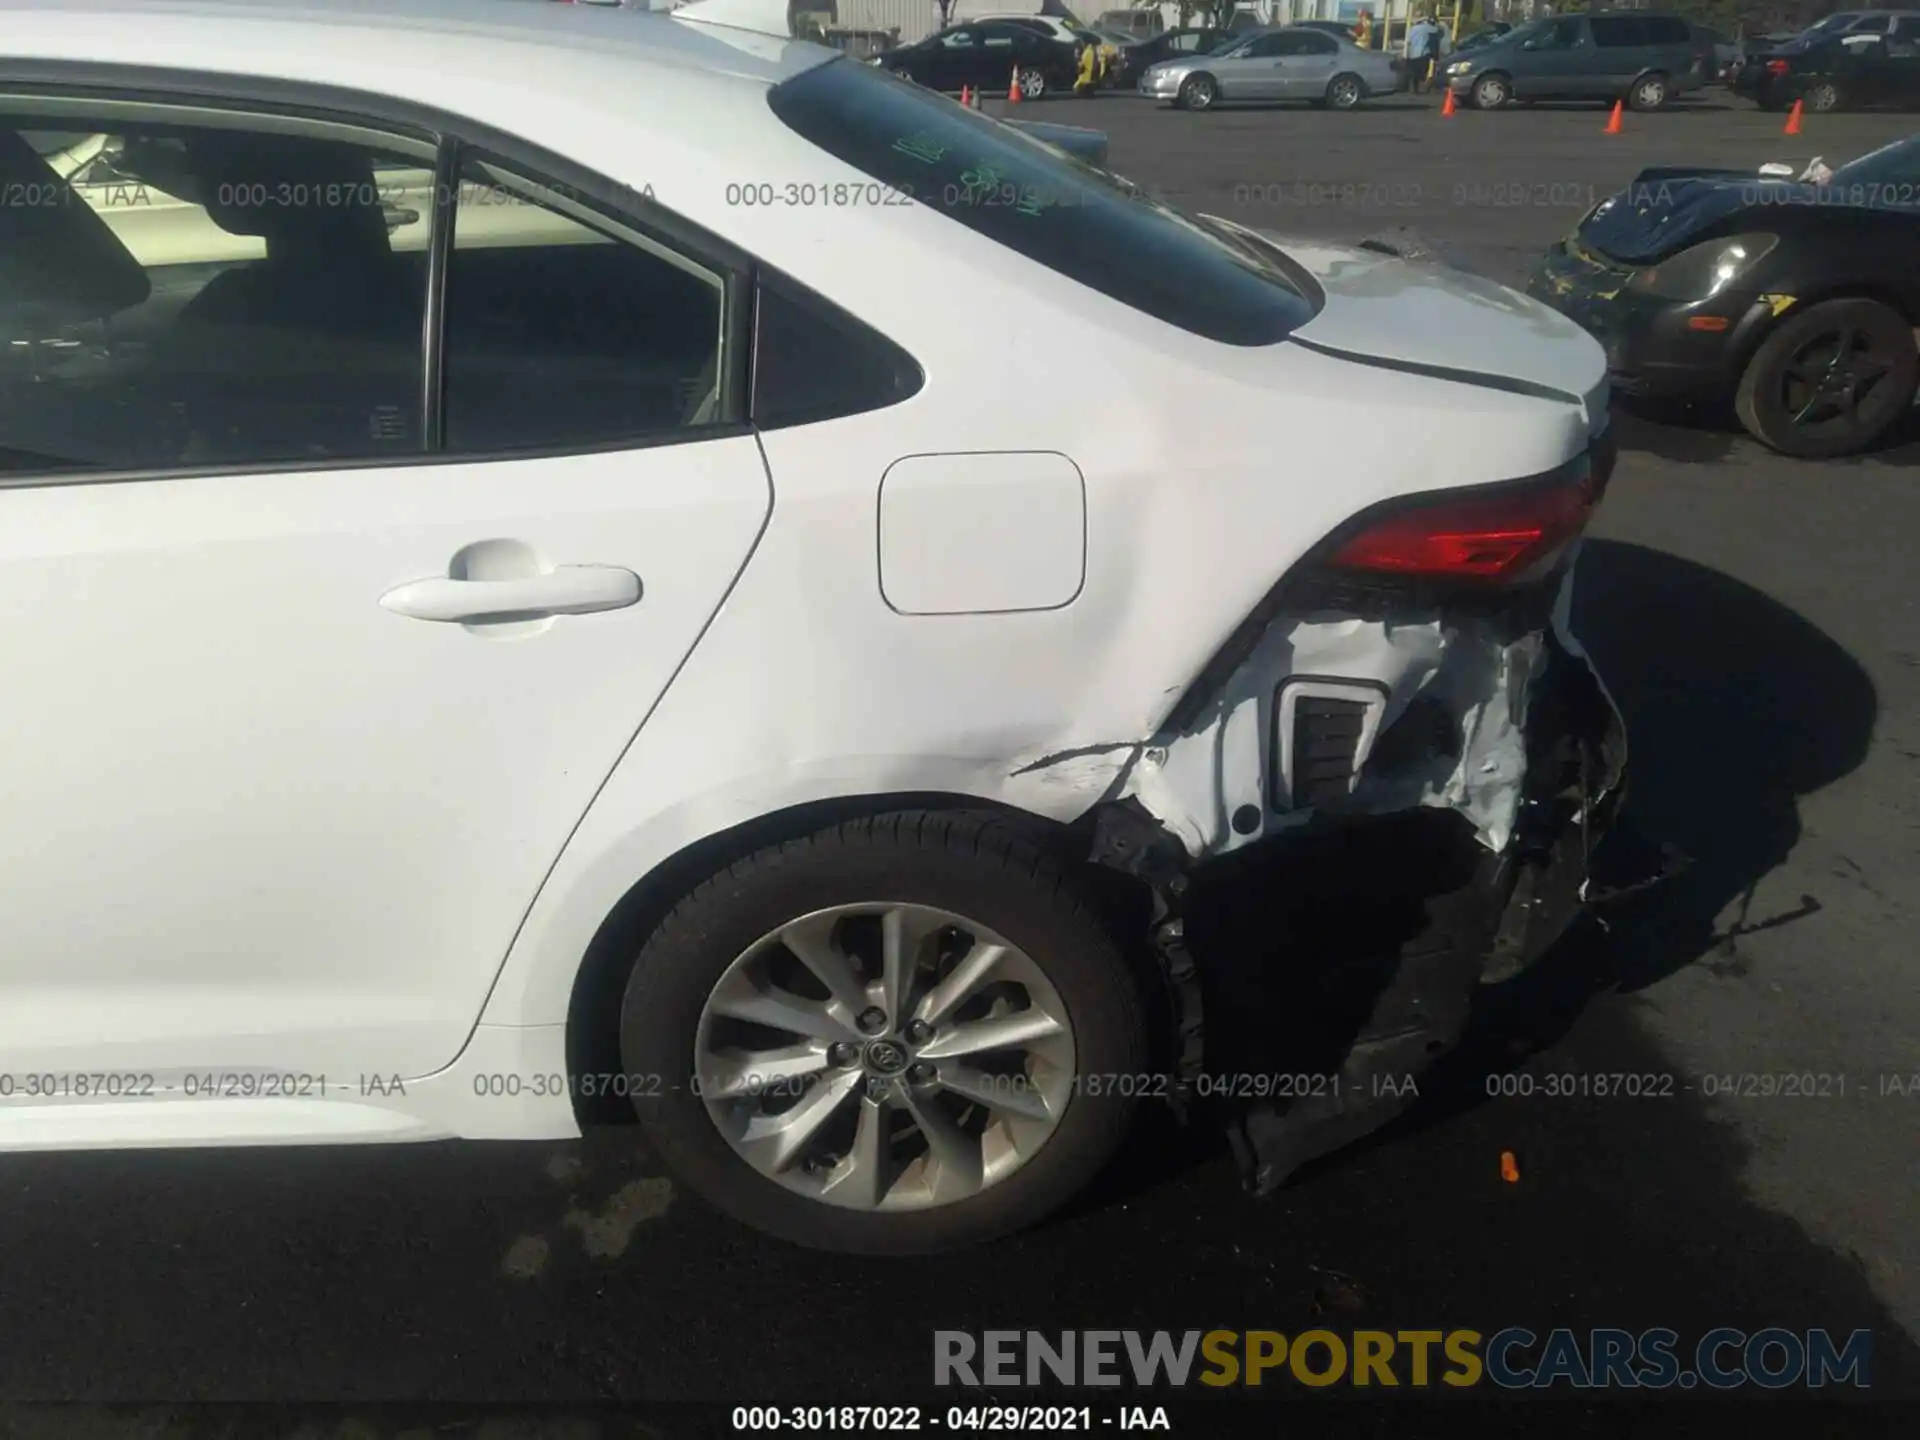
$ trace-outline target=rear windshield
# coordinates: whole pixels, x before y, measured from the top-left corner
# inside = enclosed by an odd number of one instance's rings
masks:
[[[779,84],[769,92],[772,110],[790,128],[844,162],[1029,259],[1160,320],[1221,343],[1252,347],[1277,343],[1313,317],[1304,277],[1292,277],[1272,251],[1168,207],[1117,176],[1075,160],[987,117],[870,66],[845,58],[827,62]]]

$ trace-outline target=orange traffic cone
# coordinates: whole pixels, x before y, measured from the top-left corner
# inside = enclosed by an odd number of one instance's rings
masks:
[[[1022,98],[1019,81],[1019,74],[1017,66],[1012,73],[1007,99],[1010,104],[1021,104]]]
[[[972,104],[970,87],[963,84],[960,101],[963,107],[970,108]]]
[[[1623,101],[1616,100],[1604,132],[1608,135],[1616,135],[1622,133],[1623,111]]]
[[[1803,101],[1796,100],[1791,109],[1782,133],[1788,136],[1798,136],[1801,132],[1801,123],[1803,111]]]
[[[1456,110],[1456,105],[1454,93],[1449,86],[1445,93],[1440,113],[1444,117],[1450,117],[1454,115]]]

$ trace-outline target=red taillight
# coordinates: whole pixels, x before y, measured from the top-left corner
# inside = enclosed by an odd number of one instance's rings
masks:
[[[1788,61],[1777,59],[1766,61],[1766,69],[1769,74],[1776,75],[1786,75],[1790,68]]]
[[[1587,526],[1597,497],[1597,482],[1585,475],[1576,481],[1520,488],[1486,496],[1453,495],[1424,504],[1416,502],[1368,525],[1339,546],[1329,563],[1343,569],[1424,577],[1504,581],[1520,579],[1544,569]]]

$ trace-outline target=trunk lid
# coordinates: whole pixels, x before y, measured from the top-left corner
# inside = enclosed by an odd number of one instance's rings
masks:
[[[1340,245],[1257,232],[1311,274],[1326,294],[1326,303],[1312,320],[1294,332],[1294,340],[1353,359],[1426,372],[1465,383],[1495,383],[1500,388],[1567,400],[1584,408],[1590,430],[1597,433],[1605,427],[1608,390],[1605,350],[1575,323],[1546,306],[1496,282],[1408,253]]]

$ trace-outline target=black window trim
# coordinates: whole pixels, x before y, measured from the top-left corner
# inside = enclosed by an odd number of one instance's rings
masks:
[[[428,252],[428,287],[422,331],[422,447],[417,453],[96,470],[65,468],[0,472],[0,490],[185,479],[524,461],[644,450],[755,434],[748,416],[758,262],[739,247],[662,206],[646,194],[508,132],[405,99],[351,89],[260,77],[83,62],[8,59],[0,62],[0,96],[182,106],[348,125],[436,147],[436,186]],[[451,247],[453,227],[445,219],[458,190],[440,182],[471,149],[513,173],[551,185],[587,209],[687,257],[723,277],[728,354],[715,423],[578,445],[453,452],[425,447],[444,426],[443,317],[447,254],[436,257],[436,246]]]

